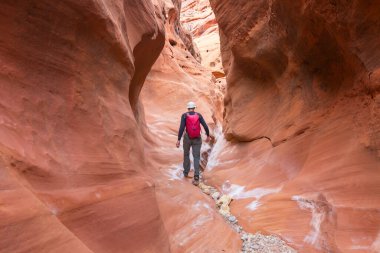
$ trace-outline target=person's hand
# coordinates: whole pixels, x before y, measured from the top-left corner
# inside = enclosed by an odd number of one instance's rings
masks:
[[[179,148],[180,146],[180,141],[178,140],[176,144],[176,147]]]
[[[210,142],[210,136],[207,136],[206,141],[207,143]]]

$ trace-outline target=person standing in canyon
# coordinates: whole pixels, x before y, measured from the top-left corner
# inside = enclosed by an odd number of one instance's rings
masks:
[[[187,105],[188,112],[182,114],[180,126],[178,134],[178,140],[176,144],[177,148],[181,147],[180,146],[180,141],[186,128],[186,131],[183,142],[184,155],[184,159],[183,164],[184,172],[183,170],[184,177],[188,177],[188,174],[190,170],[190,160],[189,156],[191,147],[194,160],[194,174],[193,185],[199,185],[200,163],[200,154],[202,142],[201,133],[201,129],[200,125],[202,124],[207,136],[206,142],[210,141],[209,129],[204,119],[200,113],[195,112],[196,104],[193,102],[189,102]]]

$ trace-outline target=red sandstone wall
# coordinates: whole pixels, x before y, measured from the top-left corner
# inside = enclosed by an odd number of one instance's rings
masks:
[[[208,0],[186,0],[182,2],[181,17],[181,22],[186,30],[190,31],[194,39],[194,41],[199,49],[201,57],[201,65],[211,70],[216,78],[225,77],[222,65],[220,50],[220,46],[219,31],[215,16]]]
[[[278,1],[210,0],[220,27],[223,63],[227,76],[227,92],[225,103],[224,131],[228,140],[247,142],[234,145],[229,144],[221,151],[218,164],[212,171],[210,177],[216,184],[223,185],[228,179],[230,183],[246,186],[245,190],[260,189],[276,189],[272,193],[260,199],[256,208],[246,208],[255,198],[240,199],[233,203],[233,211],[240,213],[240,218],[252,231],[259,230],[280,234],[302,252],[365,252],[379,250],[380,166],[380,25],[380,4],[375,1]]]
[[[89,0],[79,1],[6,1],[0,2],[0,173],[1,177],[0,184],[0,252],[169,252],[169,242],[161,220],[152,181],[144,172],[143,140],[140,133],[140,123],[139,95],[144,79],[164,46],[163,7],[148,0],[114,1]]]
[[[179,8],[177,4],[170,4],[171,1],[166,1],[165,12],[169,14],[165,27],[167,37],[164,48],[148,76],[141,93],[141,99],[144,106],[147,129],[145,151],[148,157],[147,166],[150,175],[153,175],[156,185],[156,194],[161,216],[168,234],[172,252],[184,253],[197,252],[238,252],[241,248],[241,241],[238,234],[228,225],[214,208],[215,203],[198,188],[193,186],[190,179],[184,179],[182,175],[183,149],[175,147],[181,115],[187,111],[186,107],[187,101],[195,101],[197,105],[197,111],[203,115],[212,132],[215,125],[214,119],[221,120],[220,106],[222,95],[214,78],[211,71],[200,64],[197,58],[193,56],[187,40],[182,38],[183,29],[179,21]],[[202,150],[206,151],[211,147],[204,143]],[[206,137],[203,130],[203,141]]]

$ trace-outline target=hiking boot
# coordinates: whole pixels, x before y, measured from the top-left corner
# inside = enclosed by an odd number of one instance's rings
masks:
[[[195,178],[192,182],[193,185],[198,186],[199,184],[199,180],[195,180]]]
[[[192,181],[193,185],[198,186],[199,184],[199,176],[194,176],[194,180]]]

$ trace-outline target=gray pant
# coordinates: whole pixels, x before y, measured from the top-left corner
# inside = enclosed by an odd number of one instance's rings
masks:
[[[184,174],[188,174],[190,170],[190,160],[189,155],[190,151],[190,147],[192,148],[192,152],[194,160],[194,175],[195,177],[199,177],[200,167],[200,153],[202,142],[202,141],[201,137],[194,139],[190,139],[188,135],[186,134],[185,133],[183,142],[184,156],[184,160],[183,164],[184,170]]]

